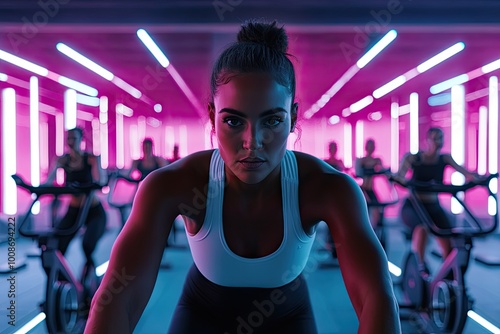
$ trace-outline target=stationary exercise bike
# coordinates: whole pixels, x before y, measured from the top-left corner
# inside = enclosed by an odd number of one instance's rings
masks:
[[[138,188],[139,184],[144,178],[135,179],[121,174],[118,172],[112,172],[109,176],[109,190],[107,198],[109,206],[116,208],[119,211],[121,223],[122,224],[121,229],[125,225],[133,203],[133,194],[130,198],[122,199],[118,199],[117,190],[118,185],[122,180],[129,184],[129,189],[127,189],[127,193],[131,193],[135,194]]]
[[[73,234],[79,230],[83,225],[90,209],[95,190],[99,190],[103,187],[96,184],[76,185],[64,187],[54,186],[42,186],[36,187],[26,184],[22,178],[13,174],[13,178],[18,186],[30,192],[33,200],[20,224],[19,233],[24,236],[37,239],[41,252],[42,265],[47,275],[47,280],[45,301],[41,307],[46,316],[46,325],[49,333],[57,333],[66,334],[83,333],[89,307],[89,301],[96,291],[100,283],[100,278],[96,275],[94,265],[87,265],[83,267],[82,273],[79,280],[73,274],[66,259],[58,249],[58,241],[60,237]],[[36,231],[26,227],[25,224],[33,206],[42,196],[51,195],[56,197],[67,194],[80,195],[85,195],[85,200],[74,225],[67,229],[60,229],[53,227],[40,231]]]
[[[495,205],[498,205],[496,194],[491,191],[489,184],[491,180],[498,177],[498,172],[481,181],[468,183],[459,186],[451,185],[411,182],[404,184],[394,179],[394,181],[409,189],[409,198],[419,217],[429,231],[439,237],[451,239],[453,249],[444,260],[438,272],[433,275],[422,269],[417,255],[411,250],[405,260],[400,284],[404,298],[404,303],[400,303],[400,309],[410,309],[412,318],[421,332],[458,334],[462,333],[467,317],[467,313],[472,307],[472,301],[468,298],[465,280],[465,274],[468,267],[474,237],[484,236],[496,230],[498,223],[498,212],[486,220],[491,220],[491,224],[481,223],[474,215],[459,196],[460,193],[475,187],[484,187],[495,200]],[[451,194],[462,206],[465,213],[464,217],[469,226],[454,227],[450,229],[441,229],[434,223],[421,203],[416,196],[416,192],[443,193]]]

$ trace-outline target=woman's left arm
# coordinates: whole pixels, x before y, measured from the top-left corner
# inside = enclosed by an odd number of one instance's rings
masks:
[[[478,174],[470,171],[465,168],[457,163],[450,154],[445,154],[443,157],[445,162],[462,174],[469,180],[476,180],[480,177],[479,176]]]
[[[92,155],[90,156],[91,170],[93,181],[101,185],[102,185],[106,184],[107,178],[107,176],[105,172],[101,167],[100,158],[100,156],[96,156]]]
[[[341,270],[348,293],[359,320],[359,328],[358,333],[401,333],[398,305],[394,293],[386,255],[371,226],[365,199],[359,186],[351,177],[341,174],[326,174],[324,180],[326,184],[323,198],[331,204],[325,207],[325,220],[337,245],[337,252]]]

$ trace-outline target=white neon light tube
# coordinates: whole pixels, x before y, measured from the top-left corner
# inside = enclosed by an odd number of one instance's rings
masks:
[[[96,63],[63,43],[57,43],[56,47],[59,51],[82,65],[95,73],[99,75],[107,80],[111,81],[114,77],[113,73],[112,73]]]
[[[168,59],[158,46],[144,29],[138,29],[137,31],[137,35],[144,44],[148,49],[161,65],[162,67],[166,68],[168,67],[170,63]]]
[[[100,133],[101,139],[100,137],[101,149],[101,165],[102,169],[107,169],[109,165],[109,161],[108,140],[108,124],[106,123],[101,123],[100,126]]]
[[[421,64],[421,65],[417,66],[417,72],[422,73],[437,65],[461,51],[464,50],[465,46],[464,42],[459,42],[438,54]]]
[[[410,112],[410,152],[415,155],[419,150],[419,95],[416,93],[412,93],[410,96],[410,102],[409,106]]]
[[[356,152],[356,158],[362,158],[364,154],[363,141],[364,143],[364,123],[361,119],[356,122],[355,128],[355,132]]]
[[[481,175],[485,175],[487,170],[487,150],[488,140],[487,131],[488,123],[487,125],[488,111],[484,105],[479,108],[479,113],[478,136],[478,141],[477,172]]]
[[[391,172],[396,173],[399,169],[399,105],[396,101],[391,104]]]
[[[45,68],[26,60],[9,53],[2,50],[0,50],[0,59],[1,59],[12,64],[34,73],[44,77],[48,75],[49,71]]]
[[[65,128],[66,130],[76,128],[77,112],[77,98],[76,91],[71,89],[67,89],[64,94],[64,116]]]
[[[17,157],[16,150],[17,143],[16,138],[16,94],[14,89],[10,88],[7,88],[2,91],[2,172],[2,194],[3,208],[2,210],[5,214],[12,215],[17,213],[17,196],[12,196],[17,193],[16,185],[11,175],[15,174],[17,169],[16,162]]]
[[[39,114],[39,93],[38,78],[34,76],[30,78],[30,149],[31,171],[31,184],[34,186],[40,186],[40,151]]]
[[[463,86],[454,86],[451,90],[451,154],[454,160],[460,165],[465,165],[465,91]],[[454,172],[451,176],[451,182],[455,185],[462,185],[465,181],[464,176],[458,172]],[[451,212],[455,214],[460,214],[463,210],[462,206],[457,202],[455,198],[451,198]]]
[[[407,80],[405,76],[401,75],[384,85],[375,90],[374,89],[373,96],[375,98],[380,98],[397,88],[404,84]]]
[[[489,113],[488,117],[489,129],[489,150],[488,159],[489,163],[488,170],[490,174],[498,172],[498,152],[499,148],[498,143],[499,139],[498,132],[498,117],[499,109],[498,86],[498,79],[496,76],[492,76],[489,80],[489,108],[488,106]]]
[[[98,91],[94,88],[74,80],[67,78],[63,76],[59,76],[57,79],[58,82],[63,85],[90,96],[95,97],[98,95]]]
[[[489,73],[495,70],[500,69],[500,59],[498,59],[486,65],[484,65],[481,69],[481,71],[485,74]]]
[[[344,164],[346,168],[351,168],[353,163],[352,150],[352,125],[349,123],[344,123]]]
[[[358,112],[360,110],[371,104],[373,101],[374,100],[373,97],[369,95],[358,101],[352,104],[349,109],[352,113]]]
[[[397,37],[397,33],[395,30],[391,30],[378,42],[367,52],[360,58],[356,64],[360,69],[367,65],[368,63],[384,49]]]
[[[123,114],[122,114],[116,110],[116,167],[120,169],[124,168],[124,149],[124,131],[123,118]],[[118,110],[118,105],[116,107]]]

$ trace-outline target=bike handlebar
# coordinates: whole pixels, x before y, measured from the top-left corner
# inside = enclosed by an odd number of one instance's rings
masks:
[[[410,200],[421,219],[425,222],[433,234],[443,237],[464,236],[462,235],[474,236],[485,235],[495,231],[498,225],[498,209],[492,217],[493,223],[488,227],[484,227],[478,220],[466,205],[463,200],[458,197],[458,193],[466,191],[478,186],[486,187],[490,196],[493,197],[496,205],[498,208],[498,202],[497,195],[490,189],[489,184],[492,179],[497,178],[500,174],[496,173],[480,180],[468,182],[462,185],[456,185],[424,182],[408,181],[404,182],[391,176],[390,180],[410,190]],[[476,229],[464,227],[456,227],[449,229],[442,229],[437,226],[428,215],[423,207],[421,202],[417,197],[417,193],[447,193],[452,195],[463,207],[468,216],[472,219],[477,228]]]
[[[19,227],[19,233],[24,236],[29,237],[56,236],[64,236],[73,234],[82,226],[86,218],[92,202],[94,190],[101,190],[103,186],[96,183],[82,184],[76,182],[72,183],[68,186],[62,186],[42,185],[36,187],[28,184],[18,175],[11,175],[18,187],[22,188],[35,195],[35,197],[21,223]],[[77,221],[71,228],[63,229],[59,229],[55,227],[42,232],[36,232],[25,230],[24,226],[31,212],[31,209],[41,196],[48,195],[67,195],[87,195],[84,204],[81,208],[78,215]]]
[[[110,174],[110,190],[108,193],[108,202],[111,206],[119,209],[131,206],[133,204],[131,203],[118,203],[114,202],[112,198],[113,192],[114,187],[115,187],[118,180],[122,179],[130,183],[137,185],[144,180],[145,177],[141,176],[141,178],[137,179],[132,178],[129,176],[123,175],[117,172],[114,172]]]

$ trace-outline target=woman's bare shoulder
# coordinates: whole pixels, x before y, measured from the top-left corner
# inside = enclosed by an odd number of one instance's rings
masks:
[[[144,186],[150,187],[152,191],[172,194],[176,193],[180,195],[184,192],[190,192],[192,189],[201,187],[208,182],[208,177],[211,157],[214,150],[207,150],[194,153],[187,156],[175,162],[152,172],[148,175],[144,181]]]
[[[311,186],[317,188],[318,191],[322,192],[322,189],[330,185],[334,185],[336,189],[340,188],[348,184],[351,177],[344,173],[337,170],[322,160],[316,157],[306,153],[294,151],[297,160],[299,175],[299,183],[305,188]]]

